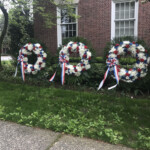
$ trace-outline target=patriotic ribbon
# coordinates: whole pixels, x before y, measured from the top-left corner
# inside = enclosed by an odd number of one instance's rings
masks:
[[[21,72],[22,80],[25,81],[25,68],[24,70],[25,66],[23,60],[21,62]]]
[[[114,67],[113,68],[113,69],[115,77],[117,84],[113,86],[108,88],[108,90],[110,90],[116,87],[119,83],[119,78],[118,71],[116,63],[117,59],[115,58],[111,58],[107,60],[107,64],[108,68],[106,72],[105,71],[104,79],[101,81],[99,86],[98,89],[99,91],[101,89],[105,81],[110,70],[110,68]]]
[[[63,86],[65,82],[65,69],[66,63],[62,63],[62,67],[61,78],[61,82]]]
[[[54,79],[57,71],[56,71],[52,77],[51,77],[49,81],[52,82],[53,82]]]
[[[22,55],[18,56],[18,60],[17,58],[18,62],[16,68],[16,70],[14,76],[15,77],[17,76],[18,68],[19,63],[21,66],[21,72],[22,80],[25,81],[25,68],[24,70],[25,66],[25,65],[23,61],[24,56]]]
[[[59,64],[60,62],[62,67],[61,76],[61,82],[63,86],[65,82],[65,70],[66,62],[65,55],[61,55],[59,58]],[[57,72],[57,70],[50,79],[50,80],[48,81],[53,82]]]

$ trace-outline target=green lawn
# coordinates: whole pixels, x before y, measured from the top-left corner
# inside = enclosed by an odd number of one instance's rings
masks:
[[[52,87],[48,88],[31,86],[24,84],[11,84],[7,82],[0,82],[0,120],[7,120],[30,126],[35,126],[43,128],[47,128],[55,131],[62,132],[75,135],[88,137],[105,141],[116,144],[118,143],[126,145],[130,147],[146,150],[150,149],[150,99],[130,99],[126,97],[120,97],[113,95],[104,95],[97,93],[81,92],[62,89],[57,89]]]

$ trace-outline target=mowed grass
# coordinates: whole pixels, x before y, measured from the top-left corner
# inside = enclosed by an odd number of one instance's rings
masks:
[[[34,126],[43,128],[47,128],[55,131],[62,132],[79,136],[84,137],[82,136],[101,140],[116,144],[123,144],[130,147],[142,149],[150,149],[150,99],[132,99],[125,97],[120,97],[113,95],[101,95],[100,93],[96,93],[82,92],[62,89],[58,89],[51,87],[47,88],[41,87],[31,86],[24,84],[13,84],[6,82],[0,82],[0,120],[7,120],[30,126]]]

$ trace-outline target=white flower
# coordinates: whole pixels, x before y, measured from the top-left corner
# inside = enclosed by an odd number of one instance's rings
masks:
[[[89,64],[89,61],[84,59],[82,59],[81,62],[86,65]]]
[[[145,52],[145,50],[143,46],[141,45],[140,44],[137,48],[142,52]]]
[[[32,71],[33,76],[34,75],[37,74],[38,71],[36,70],[34,71]]]
[[[120,45],[117,50],[118,50],[118,54],[120,55],[124,55],[125,54],[124,50]]]
[[[91,68],[91,65],[89,64],[85,66],[86,71],[87,70]]]
[[[135,57],[137,52],[136,51],[136,45],[134,44],[130,46],[128,50],[130,51],[132,56]]]
[[[125,75],[126,73],[126,69],[122,68],[121,68],[119,73],[118,71],[119,76],[121,77]]]
[[[67,44],[67,47],[71,47],[69,46],[71,45],[75,42],[71,41]]]
[[[43,69],[46,65],[46,63],[42,63],[41,66]]]
[[[67,67],[69,71],[70,75],[71,74],[75,72],[74,69],[73,65],[68,65]]]
[[[45,53],[43,53],[43,57],[45,57],[46,59],[47,55],[46,53]]]
[[[87,58],[91,57],[92,56],[91,52],[88,51],[87,54]]]
[[[39,65],[36,63],[34,66],[35,71],[36,70],[40,70]]]
[[[78,45],[74,43],[72,47],[73,50],[75,51],[76,50]]]
[[[141,63],[135,65],[136,67],[141,69],[145,68],[145,64],[143,62],[139,62]]]
[[[145,54],[140,52],[139,54],[138,52],[138,56],[140,59],[144,57],[145,55]]]
[[[43,58],[42,57],[38,57],[37,61],[39,62],[43,62]]]
[[[75,76],[80,76],[81,74],[81,72],[77,71],[79,72],[75,72]]]
[[[79,50],[79,54],[81,58],[82,58],[85,52],[85,50],[86,49],[82,48]]]
[[[33,49],[33,43],[32,45],[31,43],[27,45],[29,51],[32,51]]]
[[[28,62],[28,58],[26,57],[24,57],[23,60],[24,62]]]
[[[117,49],[114,47],[113,46],[109,52],[110,52],[110,53],[115,51]]]
[[[38,43],[37,43],[33,46],[35,46],[35,51],[41,51],[42,49],[41,45]]]
[[[145,77],[147,73],[142,73],[141,72],[140,77]]]
[[[81,66],[78,66],[77,64],[76,68],[78,71],[79,72],[83,71],[82,70]]]
[[[22,51],[21,52],[24,54],[28,54],[28,51],[24,48],[20,50]]]
[[[135,70],[132,70],[130,73],[131,76],[135,76],[139,73]]]
[[[109,54],[108,58],[116,58],[117,56],[118,55],[112,53],[110,54]]]
[[[123,41],[124,46],[125,45],[127,45],[131,42],[129,41]]]
[[[61,55],[61,53],[65,54],[66,56],[68,53],[68,49],[65,45],[61,50],[59,54]]]
[[[33,52],[38,55],[39,53],[40,55],[40,49],[37,49]]]
[[[31,69],[32,65],[30,64],[28,64],[27,69],[28,73],[31,73],[33,71]]]
[[[37,44],[36,42],[35,47],[40,47],[41,46],[38,42]]]

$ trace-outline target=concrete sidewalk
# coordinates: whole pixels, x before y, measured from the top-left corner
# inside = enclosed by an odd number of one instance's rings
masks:
[[[13,123],[2,121],[0,121],[0,150],[132,150],[132,149],[120,146],[121,145],[113,145],[106,143],[98,141],[91,140],[91,139],[75,137],[67,135],[64,135],[60,133],[56,133],[49,130],[45,130],[37,128],[28,127],[20,125]]]

